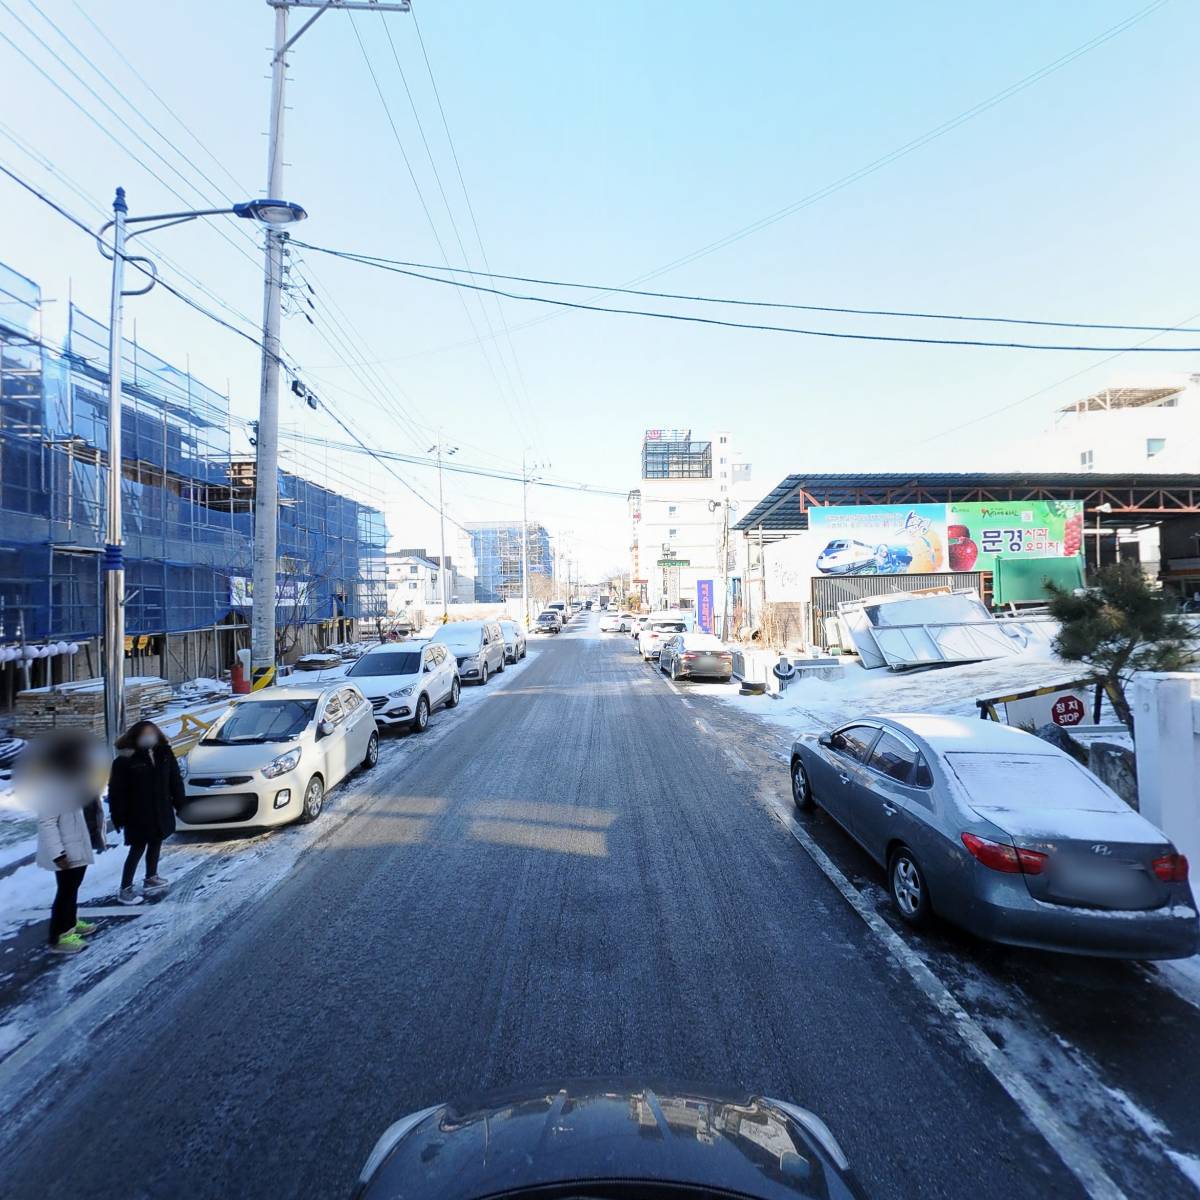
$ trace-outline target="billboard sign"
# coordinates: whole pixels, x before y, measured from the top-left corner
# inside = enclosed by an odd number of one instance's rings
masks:
[[[714,621],[713,579],[703,579],[696,582],[697,596],[696,610],[697,616],[697,627],[704,633],[713,633]]]
[[[276,589],[276,606],[282,608],[293,608],[306,605],[310,599],[310,594],[313,585],[309,582],[290,579],[277,580]],[[230,602],[231,607],[252,607],[252,581],[249,577],[229,576]]]
[[[816,536],[815,570],[822,575],[876,574],[924,574],[942,572],[993,571],[998,558],[1048,558],[1080,555],[1082,548],[1083,505],[1081,501],[1029,500],[1006,502],[811,507],[808,511],[809,527]]]

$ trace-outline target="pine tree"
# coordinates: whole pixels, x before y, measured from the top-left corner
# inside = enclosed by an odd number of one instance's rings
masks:
[[[1133,730],[1133,716],[1125,692],[1133,674],[1140,671],[1175,671],[1187,669],[1200,659],[1195,635],[1188,623],[1177,614],[1171,597],[1151,587],[1138,564],[1121,562],[1104,567],[1097,573],[1092,586],[1080,594],[1048,583],[1050,613],[1061,625],[1053,649],[1064,660],[1085,663],[1091,670],[1093,680],[1107,689],[1120,720]]]

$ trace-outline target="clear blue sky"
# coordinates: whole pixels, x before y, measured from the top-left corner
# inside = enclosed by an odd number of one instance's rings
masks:
[[[644,275],[832,183],[1027,76],[1148,5],[1137,0],[826,5],[799,1],[416,2],[422,29],[492,270],[617,284]],[[526,324],[545,309],[507,302],[512,338],[471,345],[487,328],[479,303],[448,290],[305,253],[299,267],[321,292],[315,319],[352,327],[375,375],[349,369],[300,316],[286,320],[285,347],[310,382],[379,447],[423,452],[439,423],[469,461],[514,465],[527,444],[561,476],[621,490],[636,485],[639,433],[648,425],[735,429],[765,490],[789,471],[1003,465],[1007,446],[1041,427],[1054,407],[1139,364],[1096,365],[1104,356],[839,343],[584,314]],[[808,303],[1172,324],[1200,310],[1194,287],[1197,176],[1194,56],[1200,9],[1172,0],[1108,42],[901,160],[647,286]],[[100,223],[72,184],[104,207],[120,182],[137,213],[180,207],[180,201],[130,157],[130,149],[195,203],[263,189],[271,11],[262,0],[35,0],[133,103],[132,111],[61,42],[29,0],[2,0],[0,27],[126,144],[118,148],[0,39],[0,158],[85,218]],[[353,34],[358,26],[449,261],[462,258],[383,29],[390,29],[468,255],[480,259],[410,17],[330,13],[306,34],[293,53],[286,140],[287,192],[312,214],[297,234],[316,243],[432,263],[442,258]],[[86,240],[0,178],[0,259],[43,284],[57,321],[67,294],[100,317],[106,305],[105,264]],[[254,415],[258,372],[255,350],[159,294],[129,302],[142,342],[220,387],[229,379],[238,413]],[[261,304],[258,255],[240,229],[221,223],[169,231],[153,240],[172,261],[255,321]],[[624,562],[624,503],[540,492],[530,514],[574,533],[585,561],[596,567]],[[309,449],[311,471],[352,472],[355,484],[390,494],[403,542],[429,542],[434,525],[378,466]],[[456,478],[448,489],[453,514],[462,520],[519,514],[519,488]],[[167,114],[80,14],[80,5],[220,162],[216,165]],[[1088,368],[1088,372],[1001,416],[941,438],[940,432]],[[187,186],[82,89],[85,80],[199,189]],[[333,424],[285,399],[284,423],[320,436],[341,436]],[[383,386],[424,430],[406,429],[367,391]],[[1192,356],[1144,355],[1146,372],[1200,368]],[[881,319],[809,318],[803,324],[864,331],[885,328]],[[889,331],[956,335],[963,327],[892,322]],[[66,59],[70,72],[52,60],[16,17]],[[414,468],[407,477],[432,494],[430,473]],[[1123,335],[1081,334],[1080,341],[1120,341]]]

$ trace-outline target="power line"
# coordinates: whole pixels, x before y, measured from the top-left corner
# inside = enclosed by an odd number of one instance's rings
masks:
[[[1169,326],[1084,322],[916,311],[833,306],[712,296],[636,289],[613,285],[606,285],[479,271],[469,267],[446,267],[413,261],[390,259],[362,253],[352,253],[355,261],[429,271],[440,271],[477,277],[549,287],[601,292],[607,295],[625,295],[718,305],[835,314],[968,322],[1111,331],[1170,333],[1175,332],[1200,333],[1200,328],[1184,328],[1177,325]],[[297,241],[304,248],[330,253],[335,251]]]
[[[1145,343],[1127,347],[1090,345],[1005,342],[976,339],[957,339],[859,333],[733,321],[687,314],[659,312],[576,302],[488,287],[459,280],[447,279],[394,265],[383,259],[372,258],[302,243],[306,248],[386,271],[450,287],[489,292],[510,299],[531,302],[567,309],[736,329],[809,337],[862,342],[1064,352],[1167,353],[1198,353],[1200,347],[1147,347]]]

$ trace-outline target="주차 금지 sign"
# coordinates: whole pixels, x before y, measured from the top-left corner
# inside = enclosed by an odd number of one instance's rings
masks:
[[[942,572],[994,571],[998,558],[1051,558],[1077,556],[1082,552],[1083,506],[1080,500],[1026,500],[1022,501],[939,504],[841,506],[811,507],[808,511],[809,526],[821,547],[815,559],[816,572],[828,575],[875,574],[924,574]]]

